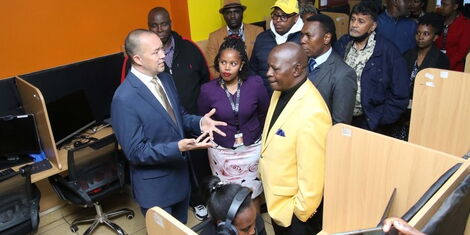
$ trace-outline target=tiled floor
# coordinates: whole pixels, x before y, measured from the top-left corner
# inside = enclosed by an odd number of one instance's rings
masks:
[[[70,230],[69,225],[75,218],[87,216],[96,214],[94,208],[82,208],[71,205],[67,205],[63,207],[40,217],[40,222],[38,232],[37,234],[44,235],[55,235],[78,234],[82,234],[91,225],[89,224],[79,225],[77,233],[72,233]],[[102,202],[102,207],[105,212],[107,212],[123,208],[128,208],[135,211],[135,217],[130,220],[123,216],[113,219],[112,221],[119,225],[130,235],[146,235],[145,221],[139,207],[127,194],[123,193],[111,197]],[[115,234],[112,230],[108,229],[106,225],[102,225],[97,228],[93,234],[104,235],[111,234]],[[266,212],[263,216],[265,221],[266,229],[268,235],[274,234],[269,217]],[[200,222],[196,219],[190,210],[189,213],[187,226],[191,227]]]

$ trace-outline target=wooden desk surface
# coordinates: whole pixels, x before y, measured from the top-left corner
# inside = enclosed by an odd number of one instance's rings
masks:
[[[64,148],[56,150],[58,151],[58,153],[60,162],[62,166],[62,169],[57,168],[56,164],[51,164],[52,168],[47,170],[36,173],[31,175],[31,179],[32,183],[34,183],[43,179],[45,179],[51,176],[68,170],[67,158],[68,150]],[[91,136],[99,139],[107,136],[113,133],[112,128],[110,127],[106,127],[96,133],[91,135]],[[12,168],[17,171],[20,167],[25,166],[23,165],[15,167]]]

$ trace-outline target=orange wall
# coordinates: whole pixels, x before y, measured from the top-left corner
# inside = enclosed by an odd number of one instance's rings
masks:
[[[34,1],[28,0],[11,0],[0,3],[0,78],[10,77],[97,57],[121,51],[121,46],[128,32],[136,28],[147,28],[147,14],[150,9],[156,6],[163,6],[169,10],[173,20],[173,29],[186,37],[190,37],[189,20],[186,0],[82,0],[78,1],[60,0]]]

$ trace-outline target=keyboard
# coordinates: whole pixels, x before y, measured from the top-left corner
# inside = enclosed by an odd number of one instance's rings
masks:
[[[52,168],[52,167],[51,163],[47,160],[46,159],[39,162],[36,162],[31,165],[31,174],[33,174],[41,172]]]
[[[6,168],[8,169],[1,170],[0,173],[0,181],[2,181],[9,178],[13,175],[17,173],[11,168]]]

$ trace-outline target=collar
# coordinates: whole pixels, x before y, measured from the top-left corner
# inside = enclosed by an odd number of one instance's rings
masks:
[[[238,30],[239,34],[244,31],[244,25],[243,22]],[[227,33],[228,35],[228,33],[231,29],[227,26],[226,25]]]
[[[175,44],[174,38],[172,34],[170,36],[170,42],[169,46],[164,48],[165,54],[167,54],[171,51],[174,50]]]
[[[153,78],[154,77],[145,74],[139,71],[133,66],[132,67],[130,72],[134,74],[137,78],[145,84],[147,84],[151,82]],[[155,77],[157,77],[156,75]]]
[[[278,34],[276,31],[272,20],[270,22],[270,28],[271,32],[275,35],[275,38],[276,42],[278,45],[286,42],[290,34],[295,33],[301,31],[302,28],[304,24],[300,16],[298,15],[297,14],[298,18],[296,22],[290,29],[290,30],[283,35]]]
[[[332,47],[330,47],[330,49],[328,51],[321,55],[316,58],[315,59],[316,64],[315,64],[314,68],[318,67],[320,65],[326,61],[331,54],[332,52]]]
[[[362,51],[366,49],[366,48],[371,46],[372,43],[371,43],[374,39],[375,41],[376,32],[374,31],[369,35],[366,46],[362,49],[359,50],[354,47],[354,41],[351,42],[353,42],[352,44],[352,48],[353,48],[357,51]],[[375,48],[374,51],[375,53]]]
[[[293,87],[287,90],[282,92],[281,95],[283,97],[292,97],[294,93],[298,90],[301,85],[305,83],[308,77],[305,77],[304,79]]]
[[[394,17],[391,15],[390,14],[388,10],[389,9],[385,9],[385,13],[384,11],[385,14],[388,18],[396,23],[400,20],[400,17]]]

